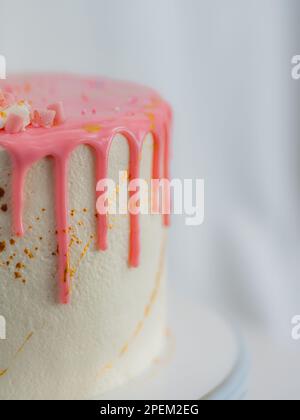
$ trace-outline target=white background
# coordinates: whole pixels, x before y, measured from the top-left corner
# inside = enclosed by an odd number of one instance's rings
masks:
[[[204,178],[206,182],[206,223],[198,228],[186,228],[183,218],[174,218],[170,251],[170,286],[224,310],[243,325],[254,359],[251,396],[257,398],[300,398],[299,364],[300,344],[291,341],[291,318],[300,312],[300,255],[299,120],[299,83],[291,79],[291,57],[300,53],[299,29],[300,3],[296,0],[28,0],[0,0],[0,54],[7,56],[8,72],[28,70],[58,70],[98,74],[138,81],[156,87],[174,106],[176,122],[174,144],[173,176],[183,178]]]

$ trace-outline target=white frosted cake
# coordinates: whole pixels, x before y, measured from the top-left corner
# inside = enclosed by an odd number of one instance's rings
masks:
[[[101,191],[96,192],[96,183],[107,178],[116,181],[116,197],[123,184],[138,177],[149,181],[169,177],[169,137],[171,121],[170,107],[155,91],[138,85],[99,78],[87,78],[68,75],[28,75],[11,77],[0,83],[0,314],[6,321],[6,339],[0,339],[0,400],[75,399],[92,398],[125,383],[148,368],[163,349],[165,332],[165,262],[167,217],[160,214],[105,214],[97,212],[96,205]]]

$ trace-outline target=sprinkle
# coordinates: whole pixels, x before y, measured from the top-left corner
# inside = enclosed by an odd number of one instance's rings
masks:
[[[146,115],[149,119],[151,124],[151,130],[154,130],[155,128],[155,122],[156,118],[154,113],[146,113]]]
[[[24,91],[25,93],[29,93],[31,90],[32,89],[30,83],[26,83],[24,86]]]
[[[82,101],[87,103],[88,101],[89,103],[89,97],[87,95],[83,94],[81,96]]]
[[[20,263],[17,263],[16,265],[16,269],[19,270],[26,268],[24,264]]]
[[[5,131],[10,134],[16,134],[22,131],[23,130],[24,122],[22,117],[18,115],[14,114],[10,114],[5,125]]]
[[[26,255],[31,259],[35,258],[34,257],[30,250],[26,248],[25,250],[24,248],[24,251],[25,255]]]
[[[86,125],[83,127],[86,132],[93,134],[95,134],[101,131],[102,127],[101,126],[97,124],[93,125],[94,124],[88,124],[90,125]]]

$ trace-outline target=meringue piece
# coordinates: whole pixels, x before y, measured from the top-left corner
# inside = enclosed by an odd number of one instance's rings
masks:
[[[36,110],[33,112],[32,121],[32,125],[35,127],[50,128],[54,125],[55,115],[56,117],[56,112],[52,110]]]
[[[7,120],[8,120],[9,116],[13,114],[13,115],[18,116],[22,119],[22,130],[24,130],[27,126],[31,124],[31,110],[30,106],[27,102],[23,101],[21,101],[9,107],[5,110]]]
[[[10,106],[12,106],[15,102],[15,98],[13,94],[6,92],[2,92],[0,89],[0,109],[4,110]]]
[[[58,103],[51,104],[46,108],[49,110],[55,111],[56,115],[55,114],[54,124],[57,125],[63,124],[65,121],[66,120],[65,115],[64,107],[62,102],[56,102]]]
[[[24,122],[23,118],[19,115],[11,113],[8,117],[6,122],[5,125],[5,131],[9,134],[16,134],[22,131],[23,130]]]

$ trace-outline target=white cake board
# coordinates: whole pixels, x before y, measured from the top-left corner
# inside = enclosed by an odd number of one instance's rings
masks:
[[[247,389],[248,363],[247,357],[239,336],[233,328],[218,315],[208,308],[201,307],[192,301],[181,297],[176,297],[170,304],[171,308],[169,320],[170,330],[167,339],[167,347],[165,352],[145,374],[133,380],[125,386],[101,396],[101,400],[233,400],[244,399]]]

